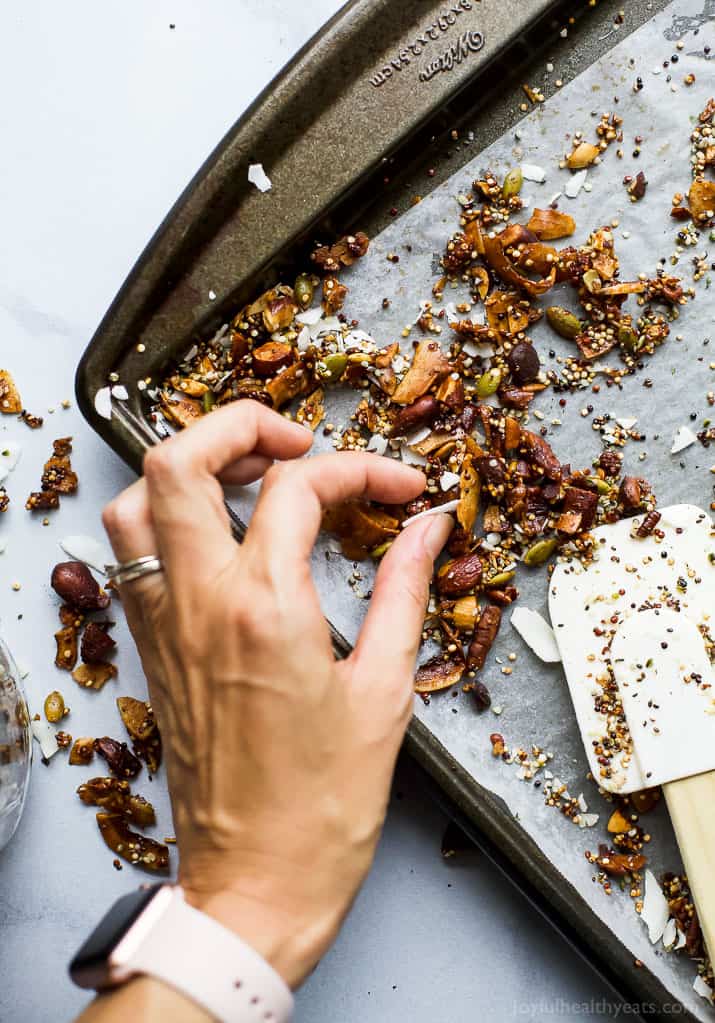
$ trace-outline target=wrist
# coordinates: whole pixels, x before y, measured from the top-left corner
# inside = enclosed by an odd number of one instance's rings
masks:
[[[228,889],[211,892],[198,891],[184,886],[184,896],[187,902],[233,932],[255,950],[279,975],[291,989],[295,989],[314,968],[335,937],[339,924],[339,919],[309,919],[272,902],[268,902],[238,890]]]

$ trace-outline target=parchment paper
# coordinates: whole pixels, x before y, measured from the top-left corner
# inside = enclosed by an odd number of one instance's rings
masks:
[[[403,327],[418,318],[420,301],[431,297],[436,261],[458,220],[457,194],[470,191],[471,181],[489,168],[499,176],[523,161],[545,167],[546,183],[525,182],[521,194],[542,209],[566,184],[570,172],[558,168],[559,159],[571,149],[568,135],[580,130],[591,141],[601,112],[616,110],[624,120],[623,160],[616,157],[616,142],[587,176],[593,191],[558,200],[560,208],[574,215],[578,226],[573,244],[583,243],[592,229],[618,219],[615,235],[623,281],[643,272],[654,275],[659,257],[671,255],[678,226],[669,216],[671,196],[690,185],[689,138],[693,121],[713,92],[715,79],[703,47],[715,44],[715,4],[700,0],[678,0],[506,134],[372,241],[368,255],[344,276],[350,288],[346,312],[382,344],[399,338]],[[715,1012],[691,989],[696,971],[693,962],[652,946],[630,898],[615,885],[611,898],[594,882],[583,852],[607,840],[605,827],[610,811],[586,778],[587,766],[561,666],[542,665],[505,622],[484,672],[484,680],[503,713],[478,716],[466,694],[439,694],[426,706],[417,698],[414,711],[476,780],[503,798],[519,822],[620,939],[701,1020],[713,1020]],[[602,448],[600,439],[580,410],[592,402],[595,412],[635,418],[648,440],[626,445],[624,468],[651,481],[662,504],[687,500],[708,508],[712,496],[711,455],[698,444],[675,456],[669,454],[674,432],[683,424],[699,430],[709,411],[705,393],[715,386],[715,342],[707,347],[715,316],[715,292],[700,281],[696,300],[684,307],[670,337],[639,374],[625,379],[623,388],[567,395],[567,408],[559,408],[559,396],[549,389],[531,407],[543,410],[550,441],[561,460],[586,467]],[[583,792],[590,811],[600,814],[597,826],[581,830],[544,802],[543,791],[517,778],[516,769],[492,757],[488,735],[499,730],[511,747],[538,745],[555,754],[549,769],[566,783],[572,796]],[[321,538],[314,555],[314,570],[326,615],[350,642],[356,638],[367,604],[346,582],[353,566],[340,557],[325,558],[334,543]],[[661,810],[643,819],[653,838],[646,850],[654,873],[682,869],[667,815]],[[521,604],[546,613],[546,572],[518,572]],[[553,364],[547,353],[575,354],[541,322],[530,330],[545,366]],[[355,392],[328,396],[329,421],[343,427],[357,402]],[[646,174],[649,189],[641,203],[631,203],[622,179],[641,170]],[[693,255],[708,248],[706,232],[696,249],[686,249],[674,271],[691,284]],[[547,295],[547,304],[574,304],[566,289],[559,287]],[[245,495],[233,504],[244,519],[250,516],[252,495]],[[371,587],[372,566],[362,563],[363,580],[355,589],[366,593]],[[511,677],[500,672],[511,650],[518,654]],[[460,301],[462,292],[446,289],[444,302]],[[315,450],[332,448],[318,430]],[[640,157],[632,157],[637,134],[643,137]],[[688,71],[697,77],[691,88],[682,83]],[[666,70],[661,65],[676,52],[679,59]],[[401,255],[397,265],[385,259],[389,251]],[[446,347],[450,331],[445,325],[442,337]],[[625,306],[637,314],[634,297]],[[632,89],[640,75],[643,90]],[[416,329],[404,345],[421,335]]]

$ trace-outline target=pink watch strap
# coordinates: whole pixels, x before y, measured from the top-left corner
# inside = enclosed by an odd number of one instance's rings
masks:
[[[233,933],[211,918],[185,902],[181,888],[174,887],[160,914],[124,963],[122,972],[147,974],[159,978],[196,1002],[222,1023],[287,1023],[292,1016],[293,998],[290,990],[282,979],[258,953]]]

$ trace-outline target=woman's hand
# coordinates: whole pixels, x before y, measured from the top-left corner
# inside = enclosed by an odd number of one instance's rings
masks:
[[[433,564],[452,526],[448,516],[428,517],[403,531],[381,563],[368,613],[353,654],[345,661],[336,660],[308,563],[325,506],[356,497],[402,504],[423,491],[424,475],[393,460],[368,454],[342,453],[295,460],[311,446],[311,433],[256,403],[243,401],[218,411],[146,454],[143,477],[107,506],[103,519],[118,561],[159,554],[165,571],[125,585],[121,596],[149,683],[151,698],[163,735],[180,861],[180,880],[189,901],[233,929],[270,961],[292,987],[300,983],[328,948],[370,866],[383,822],[395,760],[411,713],[413,672]],[[266,474],[243,546],[231,536],[220,482],[245,483]],[[272,459],[290,459],[271,468]]]

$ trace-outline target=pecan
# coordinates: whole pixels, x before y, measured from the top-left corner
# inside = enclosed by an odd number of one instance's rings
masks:
[[[152,804],[139,795],[133,795],[128,782],[112,777],[96,777],[78,786],[77,793],[81,801],[86,805],[95,805],[111,813],[123,814],[140,827],[147,827],[156,824],[155,812]]]
[[[621,470],[622,462],[623,457],[621,453],[613,449],[606,449],[600,455],[598,461],[598,465],[604,472],[607,477],[612,478],[618,476]]]
[[[482,561],[478,553],[469,553],[444,564],[438,571],[436,581],[437,589],[442,597],[457,597],[464,596],[475,588],[481,580],[482,574]]]
[[[369,237],[363,232],[356,232],[356,234],[344,236],[330,246],[320,246],[311,254],[311,258],[322,271],[329,273],[337,273],[342,267],[351,265],[357,259],[365,255],[369,247]]]
[[[498,393],[503,405],[509,408],[520,410],[526,409],[535,397],[535,393],[525,389],[507,386],[500,388]]]
[[[518,598],[519,592],[514,586],[508,586],[504,588],[489,589],[486,595],[490,601],[501,607],[509,606]]]
[[[499,733],[492,733],[489,738],[492,748],[492,755],[496,757],[502,756],[505,752],[505,742],[503,736]]]
[[[389,437],[403,436],[419,428],[432,423],[439,412],[439,404],[435,398],[430,395],[425,395],[410,404],[399,409],[390,429]]]
[[[643,171],[639,171],[635,178],[628,186],[628,192],[635,202],[642,199],[645,195],[648,183]]]
[[[53,510],[59,507],[59,494],[55,491],[41,491],[39,492],[32,492],[28,497],[25,506],[28,511],[48,510]]]
[[[82,611],[105,609],[109,604],[110,598],[100,587],[85,564],[75,561],[56,564],[51,577],[51,586],[55,591],[70,607]]]
[[[340,283],[338,279],[332,275],[323,279],[322,294],[322,304],[326,313],[330,315],[335,313],[343,307],[348,290],[346,286]]]
[[[100,832],[106,844],[125,861],[153,872],[162,872],[167,870],[169,865],[169,852],[168,847],[152,839],[133,832],[129,829],[125,818],[121,814],[97,813],[97,821]]]
[[[529,461],[544,473],[547,478],[557,482],[561,480],[561,465],[547,441],[539,435],[527,430],[521,430],[520,447],[525,453]]]
[[[646,514],[636,531],[636,535],[640,538],[645,538],[651,535],[656,527],[661,518],[661,513],[657,511],[653,510]]]
[[[484,455],[476,458],[475,463],[483,483],[493,491],[504,486],[506,467],[504,458],[489,455]]]
[[[701,957],[703,952],[703,938],[696,910],[694,908],[692,917],[687,928],[686,937],[685,949],[688,955],[692,957]]]
[[[648,812],[659,802],[661,795],[661,790],[658,788],[650,788],[631,793],[629,797],[631,803],[636,811],[640,814]]]
[[[42,417],[34,415],[24,408],[20,415],[20,419],[31,429],[37,429],[41,427],[44,421]]]
[[[469,552],[473,545],[473,539],[472,535],[460,526],[456,526],[452,531],[446,545],[446,550],[452,558],[457,558]]]
[[[72,735],[62,730],[58,730],[55,735],[56,742],[59,749],[65,749],[71,746],[72,742]]]
[[[468,265],[472,260],[476,254],[471,243],[463,232],[456,232],[447,244],[446,249],[442,257],[442,264],[447,273],[452,274],[457,273]]]
[[[482,669],[499,630],[501,619],[501,609],[496,606],[487,606],[483,611],[475,627],[473,637],[468,649],[467,658],[467,669],[477,671]]]
[[[596,493],[576,487],[569,487],[566,492],[563,504],[562,515],[557,522],[557,529],[570,535],[580,530],[587,530],[593,525],[598,505],[598,497]],[[571,529],[569,525],[573,520],[573,512],[578,516],[578,523],[575,529]],[[566,524],[562,525],[562,519]]]
[[[94,750],[105,759],[110,770],[114,776],[123,779],[135,777],[141,769],[141,764],[139,760],[128,748],[126,743],[122,743],[106,736],[94,740]]]
[[[116,645],[115,641],[107,634],[108,623],[89,622],[84,631],[81,642],[81,654],[83,661],[90,663],[104,662],[111,653]]]

